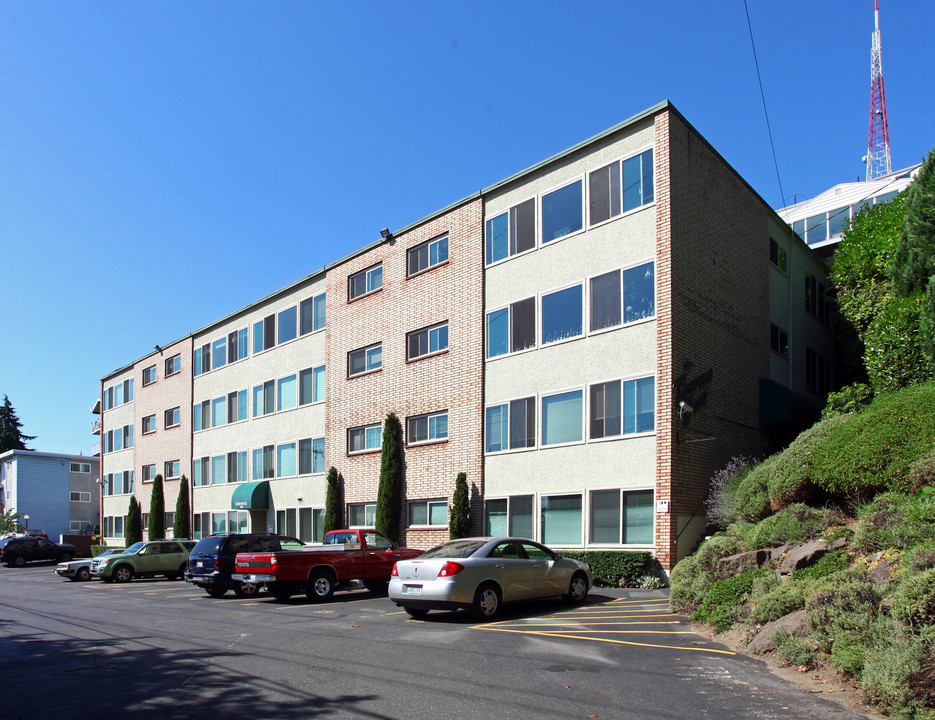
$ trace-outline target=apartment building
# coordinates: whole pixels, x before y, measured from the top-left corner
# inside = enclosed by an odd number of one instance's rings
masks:
[[[97,457],[28,450],[10,450],[0,455],[0,505],[4,512],[19,513],[21,523],[28,529],[41,529],[54,541],[70,534],[90,533],[99,523],[100,492],[99,473],[99,461]]]
[[[563,549],[650,549],[666,569],[692,550],[703,533],[708,479],[732,457],[761,455],[818,411],[832,385],[833,345],[827,314],[825,264],[667,101],[394,233],[384,229],[379,240],[280,291],[189,335],[190,364],[179,371],[192,387],[188,409],[188,467],[184,450],[152,446],[190,475],[195,533],[272,529],[304,539],[319,538],[328,467],[336,467],[342,481],[346,523],[355,528],[374,525],[384,420],[393,411],[403,426],[405,489],[400,535],[410,546],[427,547],[447,537],[448,508],[459,471],[468,475],[475,532],[526,536]],[[142,470],[142,444],[128,449],[124,433],[122,447],[104,453],[104,473],[131,477]],[[121,385],[124,404],[149,358],[105,378],[103,392]],[[104,422],[109,431],[142,417],[112,400]],[[168,398],[147,409],[175,407]]]

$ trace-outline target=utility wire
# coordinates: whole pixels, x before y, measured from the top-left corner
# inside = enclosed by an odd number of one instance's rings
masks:
[[[786,197],[783,191],[780,176],[777,158],[772,136],[762,80],[758,63],[751,23],[747,4],[747,0],[744,0],[744,5],[755,65],[767,127],[776,173],[780,191],[780,198]]]

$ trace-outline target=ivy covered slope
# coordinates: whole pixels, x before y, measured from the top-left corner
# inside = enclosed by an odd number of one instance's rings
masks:
[[[858,412],[826,418],[799,436],[787,449],[759,464],[738,460],[714,480],[710,505],[719,523],[728,529],[709,538],[693,556],[684,559],[671,571],[671,609],[722,630],[736,629],[752,652],[775,652],[782,661],[809,668],[829,668],[859,685],[869,702],[900,718],[935,718],[935,381],[880,395]]]

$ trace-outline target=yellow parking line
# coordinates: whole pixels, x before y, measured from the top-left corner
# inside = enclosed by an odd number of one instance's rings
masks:
[[[667,618],[678,617],[678,615],[670,613],[658,614],[623,614],[593,615],[585,616],[556,614],[547,617],[555,617],[565,619],[579,619],[583,620],[596,619],[617,619],[660,618]]]
[[[642,630],[579,630],[575,629],[570,631],[576,635],[586,633],[619,634],[650,634],[673,635],[694,635],[693,631],[688,630],[678,631]],[[564,636],[555,631],[542,630],[544,631],[535,631],[540,634],[562,636]]]
[[[732,655],[737,654],[732,651],[685,646],[673,646],[618,640],[607,638],[579,637],[580,636],[536,631],[532,632],[492,626],[478,625],[473,628],[478,629],[523,634],[538,635],[546,637],[560,637],[565,638],[634,646],[676,650],[681,651],[690,651],[707,652],[719,654]]]
[[[681,624],[677,621],[665,621],[663,622],[655,621],[650,623],[640,622],[584,622],[579,624],[587,626],[609,626],[632,625],[676,625]],[[540,627],[563,626],[567,626],[573,623],[515,623],[514,627]]]

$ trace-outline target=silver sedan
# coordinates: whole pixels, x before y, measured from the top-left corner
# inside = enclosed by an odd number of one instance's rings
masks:
[[[580,603],[585,599],[592,583],[591,569],[587,564],[561,556],[543,545],[524,538],[499,537],[454,539],[436,547],[411,560],[399,561],[394,566],[389,586],[389,598],[414,618],[424,617],[432,609],[469,609],[478,619],[490,619],[498,613],[503,603],[535,598],[561,595],[567,602]]]

